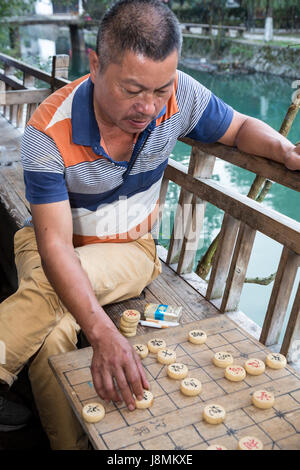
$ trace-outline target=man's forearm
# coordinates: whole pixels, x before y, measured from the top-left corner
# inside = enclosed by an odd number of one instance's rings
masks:
[[[47,254],[42,256],[42,265],[45,273],[49,281],[57,294],[67,309],[75,318],[83,330],[89,341],[92,344],[97,341],[106,332],[114,327],[113,323],[99,304],[94,293],[90,282],[79,261],[73,248],[55,244],[47,249]]]
[[[287,164],[286,157],[291,149],[292,151],[295,147],[291,142],[268,125],[258,119],[252,118],[248,118],[241,127],[237,135],[235,144],[239,149],[244,152],[261,156],[271,159],[284,164]]]

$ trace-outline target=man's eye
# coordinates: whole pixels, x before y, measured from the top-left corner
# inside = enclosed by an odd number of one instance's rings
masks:
[[[131,95],[136,95],[140,93],[140,91],[134,91],[126,89],[125,90],[126,92]]]
[[[157,90],[157,92],[156,93],[161,96],[161,95],[165,95],[168,91],[167,89],[162,89],[164,90]]]

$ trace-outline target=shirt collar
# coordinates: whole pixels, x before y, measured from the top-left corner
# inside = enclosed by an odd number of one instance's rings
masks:
[[[72,104],[72,114],[71,118],[72,124],[72,140],[75,144],[92,147],[94,151],[99,150],[95,153],[99,153],[100,134],[94,112],[93,101],[93,90],[94,86],[90,77],[82,83],[75,92]],[[156,120],[166,113],[166,105],[156,118],[150,122],[145,131],[151,132],[156,126]]]

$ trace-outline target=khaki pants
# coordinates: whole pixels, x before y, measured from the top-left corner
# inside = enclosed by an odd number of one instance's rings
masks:
[[[0,340],[4,342],[6,347],[6,363],[0,367],[0,379],[11,385],[25,364],[28,364],[30,381],[42,424],[48,436],[52,449],[87,449],[87,439],[53,373],[48,364],[48,357],[76,349],[77,335],[80,329],[74,318],[65,308],[49,283],[41,266],[41,261],[37,248],[34,230],[26,226],[15,234],[15,258],[19,282],[18,291],[0,304]],[[104,305],[140,295],[145,286],[159,275],[161,268],[152,236],[148,234],[133,242],[125,243],[102,243],[89,245],[75,249],[83,268],[87,274],[100,305]],[[76,295],[76,286],[74,286],[74,295]]]

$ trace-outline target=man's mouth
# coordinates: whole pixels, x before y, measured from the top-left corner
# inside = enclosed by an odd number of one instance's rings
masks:
[[[148,119],[144,120],[128,119],[128,122],[134,127],[139,128],[143,128],[147,126],[150,122],[150,120]]]

